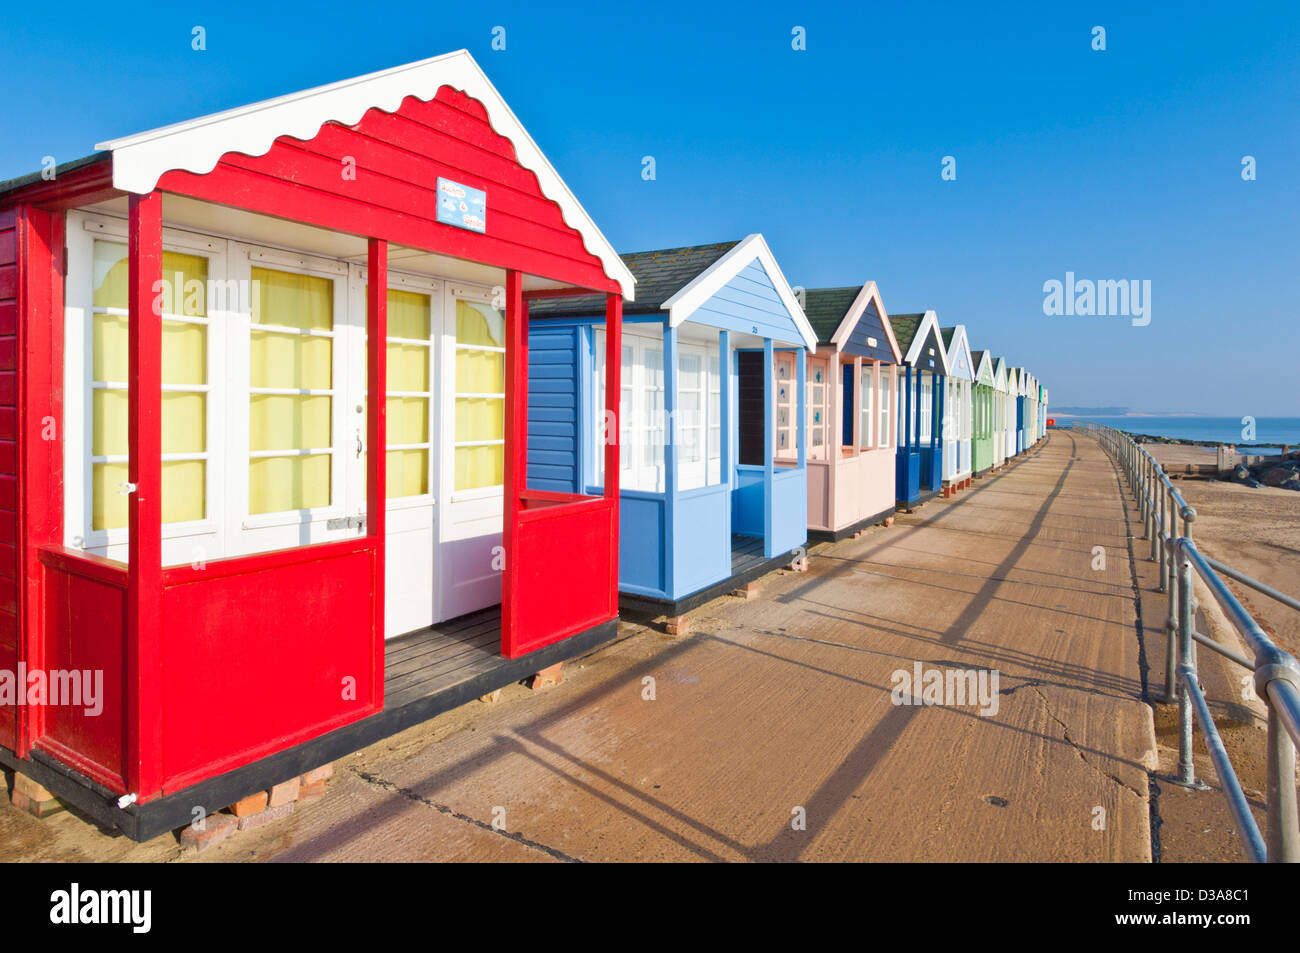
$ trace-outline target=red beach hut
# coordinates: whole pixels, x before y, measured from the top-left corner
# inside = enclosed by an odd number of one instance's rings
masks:
[[[606,445],[608,479],[601,495],[530,490],[526,484],[529,298],[603,293],[607,325],[607,413],[618,411],[622,300],[632,298],[633,277],[469,54],[462,51],[99,145],[95,155],[0,186],[0,671],[42,671],[51,679],[100,673],[99,710],[61,698],[0,700],[0,761],[137,840],[188,824],[199,806],[210,812],[590,648],[615,634],[618,573],[618,427]]]

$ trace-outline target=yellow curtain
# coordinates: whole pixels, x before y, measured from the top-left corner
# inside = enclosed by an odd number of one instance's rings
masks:
[[[256,328],[250,334],[250,384],[254,388],[332,389],[333,338]],[[250,394],[250,450],[301,450],[333,446],[332,399],[329,395],[263,394]],[[334,330],[334,282],[330,279],[253,267],[252,320],[254,324],[315,331]],[[253,514],[285,511],[329,505],[331,498],[331,457],[327,454],[257,457],[250,461],[249,512]]]
[[[463,394],[501,394],[505,388],[504,353],[472,349],[475,347],[504,347],[504,316],[490,305],[458,300],[456,308],[456,329],[455,418],[454,487],[459,490],[502,485],[504,476],[504,449],[503,445],[459,446],[464,443],[500,440],[504,439],[504,400],[498,397],[464,397]]]
[[[388,289],[387,294],[387,391],[427,395],[431,392],[430,347],[390,340],[396,338],[430,342],[432,332],[431,319],[432,303],[429,295],[416,292]],[[430,442],[429,396],[386,397],[387,446]],[[428,494],[429,490],[429,453],[424,449],[390,450],[386,451],[385,497],[391,499]]]

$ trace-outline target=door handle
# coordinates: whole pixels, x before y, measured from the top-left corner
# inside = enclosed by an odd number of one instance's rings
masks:
[[[364,451],[363,443],[360,429],[358,428],[356,432],[356,457],[359,459],[362,455]]]

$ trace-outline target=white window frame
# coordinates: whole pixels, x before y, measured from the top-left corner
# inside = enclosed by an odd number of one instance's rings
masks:
[[[427,444],[388,444],[385,450],[427,449],[427,493],[386,499],[386,509],[390,511],[427,506],[436,503],[438,482],[438,442],[441,424],[438,416],[439,377],[436,373],[439,341],[442,336],[444,318],[442,297],[444,282],[436,278],[388,270],[388,290],[408,291],[428,296],[430,300],[430,339],[426,342],[389,336],[387,342],[422,345],[428,348],[429,393],[387,391],[386,397],[427,397]],[[352,313],[360,315],[363,329],[369,319],[366,292],[368,268],[357,265],[352,267],[349,294]],[[356,356],[360,366],[354,369],[354,380],[367,380],[366,400],[369,400],[367,361],[368,334],[363,334],[364,346]],[[366,506],[364,466],[361,474],[360,511],[364,514]],[[363,447],[369,453],[368,432],[363,431]]]
[[[859,412],[858,416],[859,442],[859,449],[874,449],[877,444],[875,408],[874,396],[877,388],[878,365],[871,361],[863,361],[856,388],[859,392]]]
[[[890,437],[890,418],[893,388],[897,373],[896,365],[877,364],[878,394],[879,440],[877,445],[879,449],[887,449],[891,446]]]
[[[93,529],[93,466],[100,462],[126,462],[126,454],[100,458],[93,457],[93,321],[93,250],[96,239],[126,245],[129,240],[128,222],[120,218],[75,210],[68,212],[66,238],[68,260],[65,287],[64,400],[64,538],[67,545],[125,561],[129,528]],[[206,326],[206,386],[186,386],[177,390],[205,393],[205,452],[163,455],[162,460],[205,459],[205,518],[161,525],[165,565],[195,561],[224,552],[224,528],[218,515],[225,510],[227,450],[226,433],[228,388],[225,341],[230,315],[208,301],[206,318],[164,315],[165,319]],[[228,242],[168,227],[162,229],[162,249],[207,258],[209,282],[227,280]],[[193,540],[193,551],[184,551],[182,540]],[[128,382],[114,382],[109,386],[125,388]]]
[[[360,400],[359,382],[352,381],[347,362],[348,355],[356,351],[364,334],[364,316],[349,314],[349,267],[347,262],[237,241],[230,242],[229,275],[237,281],[250,282],[253,266],[333,280],[333,329],[330,333],[287,328],[282,330],[307,336],[328,336],[331,340],[332,386],[329,391],[287,388],[257,388],[256,393],[314,394],[331,396],[331,434],[334,444],[328,448],[308,448],[293,455],[330,454],[330,503],[322,506],[260,514],[249,513],[249,469],[253,458],[291,455],[275,451],[254,451],[250,450],[251,374],[251,313],[235,313],[228,337],[228,364],[234,391],[231,399],[238,399],[230,429],[231,468],[233,503],[228,513],[241,531],[317,523],[341,517],[350,509],[356,510],[356,493],[347,476],[348,411],[354,400]],[[281,330],[277,325],[258,325],[259,329]],[[252,552],[263,551],[259,544]]]
[[[480,441],[457,441],[455,429],[455,402],[457,397],[501,398],[503,416],[505,412],[506,393],[456,392],[456,354],[458,350],[472,350],[502,354],[505,361],[506,346],[496,347],[480,345],[461,345],[456,337],[456,300],[464,300],[497,307],[498,294],[491,286],[456,281],[446,283],[444,310],[443,365],[447,370],[443,375],[443,402],[442,422],[447,438],[442,452],[443,484],[450,503],[504,500],[504,484],[460,490],[455,489],[455,452],[458,447],[500,445],[505,453],[506,438],[503,423],[503,436],[500,440]],[[484,514],[493,510],[485,504]]]
[[[718,371],[719,345],[701,341],[678,340],[677,402],[678,466],[678,490],[682,491],[720,484],[720,423],[717,419],[720,396]],[[687,356],[698,358],[700,362],[700,386],[696,390],[700,397],[700,420],[690,426],[698,435],[701,459],[688,463],[681,455],[685,447],[684,432],[688,425],[682,409],[683,382],[682,361]],[[716,426],[719,431],[718,443],[713,439],[712,432]]]
[[[652,371],[648,364],[648,354],[658,353],[662,370],[665,350],[660,324],[650,325],[653,330],[644,330],[638,325],[624,325],[622,329],[622,365],[620,375],[620,489],[662,494],[666,487],[665,437],[666,415],[659,411],[657,421],[650,396],[657,392],[664,395],[661,406],[666,407],[666,387],[650,385]],[[594,327],[592,336],[594,353],[592,394],[599,412],[592,419],[604,422],[604,356],[606,333],[605,327]],[[604,485],[603,426],[592,427],[593,477],[597,485]],[[631,395],[631,408],[625,406],[624,397]],[[651,449],[650,460],[646,459],[647,438]]]

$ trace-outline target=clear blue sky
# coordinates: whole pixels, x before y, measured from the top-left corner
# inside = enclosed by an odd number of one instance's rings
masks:
[[[742,16],[704,3],[602,4],[589,10],[556,4],[316,3],[296,11],[232,0],[221,4],[8,4],[0,17],[0,49],[8,90],[0,124],[0,179],[36,170],[45,154],[63,161],[90,153],[98,141],[457,49],[469,48],[615,247],[627,251],[765,234],[791,283],[812,287],[878,281],[888,311],[937,310],[943,324],[966,323],[974,349],[990,348],[1043,379],[1055,404],[1126,405],[1136,410],[1300,416],[1296,369],[1300,233],[1300,4],[1275,3],[1102,3],[750,4]],[[1042,285],[1069,272],[1092,279],[1150,279],[1152,323],[1136,328],[1124,317],[1044,317]],[[194,25],[206,27],[207,51],[190,50]],[[1257,181],[1240,177],[1245,154],[1257,158]],[[491,50],[492,27],[505,26],[507,50]],[[790,49],[795,25],[807,30],[807,51]],[[1106,51],[1090,49],[1095,25],[1106,27]],[[640,177],[645,154],[656,158],[657,180]],[[955,156],[957,179],[941,180],[941,161]]]

